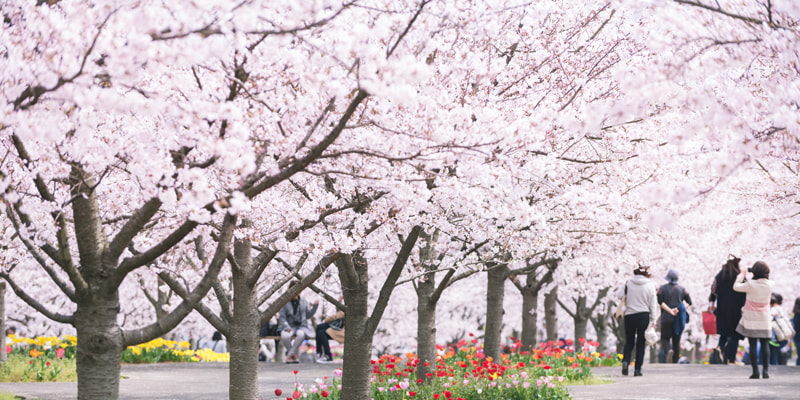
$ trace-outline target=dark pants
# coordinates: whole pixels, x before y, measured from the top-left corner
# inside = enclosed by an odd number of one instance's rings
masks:
[[[649,312],[642,312],[633,314],[625,315],[624,319],[626,339],[623,354],[623,362],[631,362],[631,353],[635,345],[636,350],[635,359],[635,369],[640,370],[642,366],[644,358],[645,339],[644,334],[650,319]]]
[[[738,345],[740,338],[739,336],[735,334],[732,336],[720,334],[719,342],[718,346],[722,354],[722,359],[724,364],[735,362],[736,358],[736,354],[738,349]]]
[[[330,338],[326,332],[326,330],[331,326],[327,323],[322,323],[317,325],[316,330],[316,351],[318,355],[332,356],[330,348],[329,343]]]
[[[661,352],[659,355],[659,362],[663,363],[667,362],[676,364],[680,356],[680,335],[676,335],[674,332],[674,321],[662,321],[661,326]],[[672,341],[671,349],[673,350],[673,356],[671,360],[666,360],[669,351],[670,341]]]
[[[760,342],[760,346],[761,360],[762,366],[766,369],[769,364],[770,345],[768,343],[770,339],[766,338],[748,338],[749,346],[750,346],[749,353],[749,357],[750,363],[754,370],[757,368],[758,362],[758,355],[759,351],[757,351],[758,346],[758,342]]]

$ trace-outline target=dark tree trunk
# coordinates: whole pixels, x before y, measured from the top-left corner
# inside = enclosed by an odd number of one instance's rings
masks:
[[[260,317],[258,309],[257,296],[252,285],[253,265],[250,253],[251,249],[251,244],[249,240],[237,240],[234,245],[234,256],[237,264],[232,267],[233,297],[233,317],[227,338],[229,346],[230,357],[229,374],[229,400],[253,400],[258,398],[257,353],[259,337],[258,337]]]
[[[545,295],[545,301],[544,305],[545,311],[545,317],[547,340],[552,341],[558,340],[558,324],[557,311],[558,289],[557,285],[552,288],[550,292]]]
[[[576,307],[575,313],[573,317],[574,325],[574,339],[576,348],[578,347],[580,338],[586,339],[588,322],[591,310],[586,306],[587,300],[586,296],[579,296]]]
[[[345,317],[345,334],[344,355],[342,368],[343,372],[342,381],[341,400],[359,400],[372,398],[370,378],[371,369],[372,335],[369,331],[368,323],[369,319],[369,306],[368,301],[369,291],[367,262],[357,255],[344,255],[335,262],[339,268],[339,275],[342,287],[344,300],[347,310]],[[346,270],[355,271],[355,276],[345,273]]]
[[[418,349],[417,350],[419,361],[417,372],[418,379],[422,379],[426,382],[430,382],[431,378],[426,375],[435,368],[436,360],[436,312],[437,302],[432,300],[432,296],[435,289],[435,283],[432,275],[418,283],[417,292],[418,299],[417,318]]]
[[[88,296],[78,298],[75,316],[75,326],[77,333],[77,344],[76,361],[78,380],[78,400],[117,399],[119,394],[120,362],[123,349],[123,341],[122,332],[117,323],[117,315],[119,311],[119,303],[116,290],[109,294],[103,294],[104,290],[95,290]]]
[[[535,347],[537,340],[538,311],[538,301],[539,287],[536,283],[535,273],[528,273],[526,280],[526,284],[521,291],[522,297],[522,325],[521,340],[524,350],[530,350]]]
[[[500,362],[504,307],[503,306],[505,283],[508,274],[508,267],[504,264],[499,265],[491,265],[487,273],[488,277],[487,281],[486,318],[484,348],[484,353],[496,362]]]
[[[5,333],[7,328],[5,321],[5,297],[6,285],[5,281],[0,281],[0,366],[7,360],[7,354],[4,350],[6,347],[6,335]]]

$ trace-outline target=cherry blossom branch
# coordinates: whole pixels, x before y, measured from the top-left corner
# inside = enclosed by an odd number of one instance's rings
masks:
[[[75,291],[71,288],[59,277],[54,268],[51,267],[47,261],[38,250],[34,243],[21,231],[21,227],[10,206],[7,206],[7,215],[13,226],[17,235],[24,245],[30,254],[45,271],[48,275],[59,288],[70,300],[75,301]],[[78,284],[83,283],[85,286],[85,283],[76,270],[72,272],[78,277]]]
[[[216,330],[226,336],[230,335],[230,319],[216,315],[210,308],[200,301],[195,308]],[[185,300],[190,297],[188,290],[174,277],[166,271],[162,271],[158,275],[178,296]],[[226,314],[223,310],[222,315]]]
[[[234,215],[226,214],[217,244],[216,251],[204,276],[192,292],[177,307],[154,323],[139,329],[131,330],[122,330],[123,346],[130,346],[146,342],[162,335],[171,330],[181,322],[185,316],[189,314],[202,299],[211,287],[223,265],[230,248],[230,244],[237,219]]]
[[[257,304],[260,305],[264,303],[288,282],[296,276],[301,281],[303,277],[299,273],[306,261],[308,257],[308,254],[304,252],[295,264],[294,266],[290,266],[286,261],[281,258],[276,258],[276,261],[285,267],[290,273],[274,282],[258,299]]]
[[[323,153],[338,137],[344,129],[347,121],[351,118],[362,101],[370,95],[362,89],[358,89],[356,92],[347,109],[341,117],[339,121],[329,134],[325,137],[304,156],[299,159],[295,159],[287,160],[286,164],[277,174],[263,177],[251,186],[243,191],[248,198],[252,198],[265,190],[274,186],[298,172],[303,170],[320,157]]]
[[[400,35],[392,47],[388,49],[386,55],[387,60],[394,52],[400,43],[403,39],[408,33],[411,29],[414,23],[423,10],[426,5],[433,0],[422,0],[419,5],[415,13],[410,20],[406,26],[404,30]]]
[[[67,324],[74,325],[75,320],[73,315],[67,315],[50,311],[49,309],[37,301],[29,295],[11,278],[9,274],[4,271],[0,271],[0,277],[10,284],[9,285],[17,296],[27,304],[48,318],[54,321]]]
[[[307,287],[324,298],[327,301],[335,306],[339,310],[346,312],[346,306],[330,295],[322,289],[318,287],[314,284],[311,284]],[[291,266],[287,263],[282,260],[280,260],[286,269],[292,271]],[[294,271],[294,277],[298,279],[302,279],[302,276],[298,273]]]
[[[699,1],[687,0],[672,0],[677,3],[685,5],[697,7],[735,19],[743,21],[751,24],[760,25],[766,25],[774,29],[789,29],[789,27],[783,26],[774,22],[772,16],[772,12],[769,0],[765,6],[767,10],[768,18],[766,21],[758,18],[737,14],[723,9],[718,4],[716,7],[704,4]]]
[[[382,287],[378,298],[373,309],[372,313],[368,319],[366,325],[367,336],[373,335],[382,317],[394,287],[407,261],[411,254],[422,229],[420,225],[415,225],[404,241],[392,267]]]
[[[326,255],[318,262],[316,266],[308,275],[301,279],[299,284],[294,286],[285,292],[269,305],[265,310],[260,313],[261,317],[259,326],[269,321],[273,315],[277,314],[281,308],[304,289],[317,280],[330,265],[340,259],[342,254],[337,252],[333,252]],[[291,278],[293,275],[287,275]]]
[[[108,21],[117,10],[115,9],[110,12],[103,21],[98,25],[97,30],[88,49],[84,53],[79,69],[74,75],[68,78],[59,77],[55,85],[49,88],[39,85],[33,87],[29,86],[12,102],[15,111],[25,110],[38,103],[41,96],[49,92],[56,91],[64,85],[73,81],[83,74],[84,69],[89,56],[91,55],[99,37]]]
[[[162,203],[158,197],[153,197],[142,205],[139,209],[135,211],[113,239],[109,245],[108,251],[108,255],[112,260],[116,260],[130,243],[137,234],[141,232],[145,225],[160,208]]]

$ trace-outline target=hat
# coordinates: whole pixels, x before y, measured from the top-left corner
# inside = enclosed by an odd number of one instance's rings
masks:
[[[679,280],[679,276],[678,272],[672,269],[670,269],[665,277],[665,279],[671,283],[675,283]]]

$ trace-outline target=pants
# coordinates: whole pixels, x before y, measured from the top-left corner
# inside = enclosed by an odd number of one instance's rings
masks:
[[[322,323],[317,325],[316,332],[316,351],[318,355],[332,356],[330,348],[329,343],[330,338],[326,332],[326,330],[331,326],[327,323]]]
[[[798,355],[796,361],[796,366],[800,366],[800,333],[795,335],[794,344],[795,344],[795,348],[797,351]]]
[[[760,343],[761,362],[765,369],[769,364],[770,345],[768,343],[770,339],[766,338],[748,338],[749,345],[750,347],[749,351],[749,355],[750,363],[753,368],[757,368],[758,362],[758,343]]]
[[[738,349],[739,339],[738,335],[729,336],[720,334],[719,342],[718,346],[722,354],[722,359],[724,364],[735,362],[736,358],[736,354]]]
[[[642,312],[633,314],[625,315],[624,319],[626,340],[623,353],[623,362],[630,362],[631,358],[631,353],[634,347],[636,348],[635,361],[635,370],[641,370],[644,358],[644,350],[646,342],[644,335],[650,320],[650,312]]]
[[[286,355],[298,356],[299,348],[307,337],[305,330],[301,327],[296,328],[290,328],[290,331],[285,330],[281,331],[281,340],[287,350]],[[291,339],[292,336],[296,337],[293,343]]]
[[[659,355],[659,362],[663,363],[667,362],[676,364],[680,356],[680,335],[676,335],[674,332],[674,322],[668,322],[662,321],[661,326],[661,352]],[[672,341],[672,345],[671,348],[673,352],[673,356],[671,360],[666,360],[669,351],[670,341]]]

